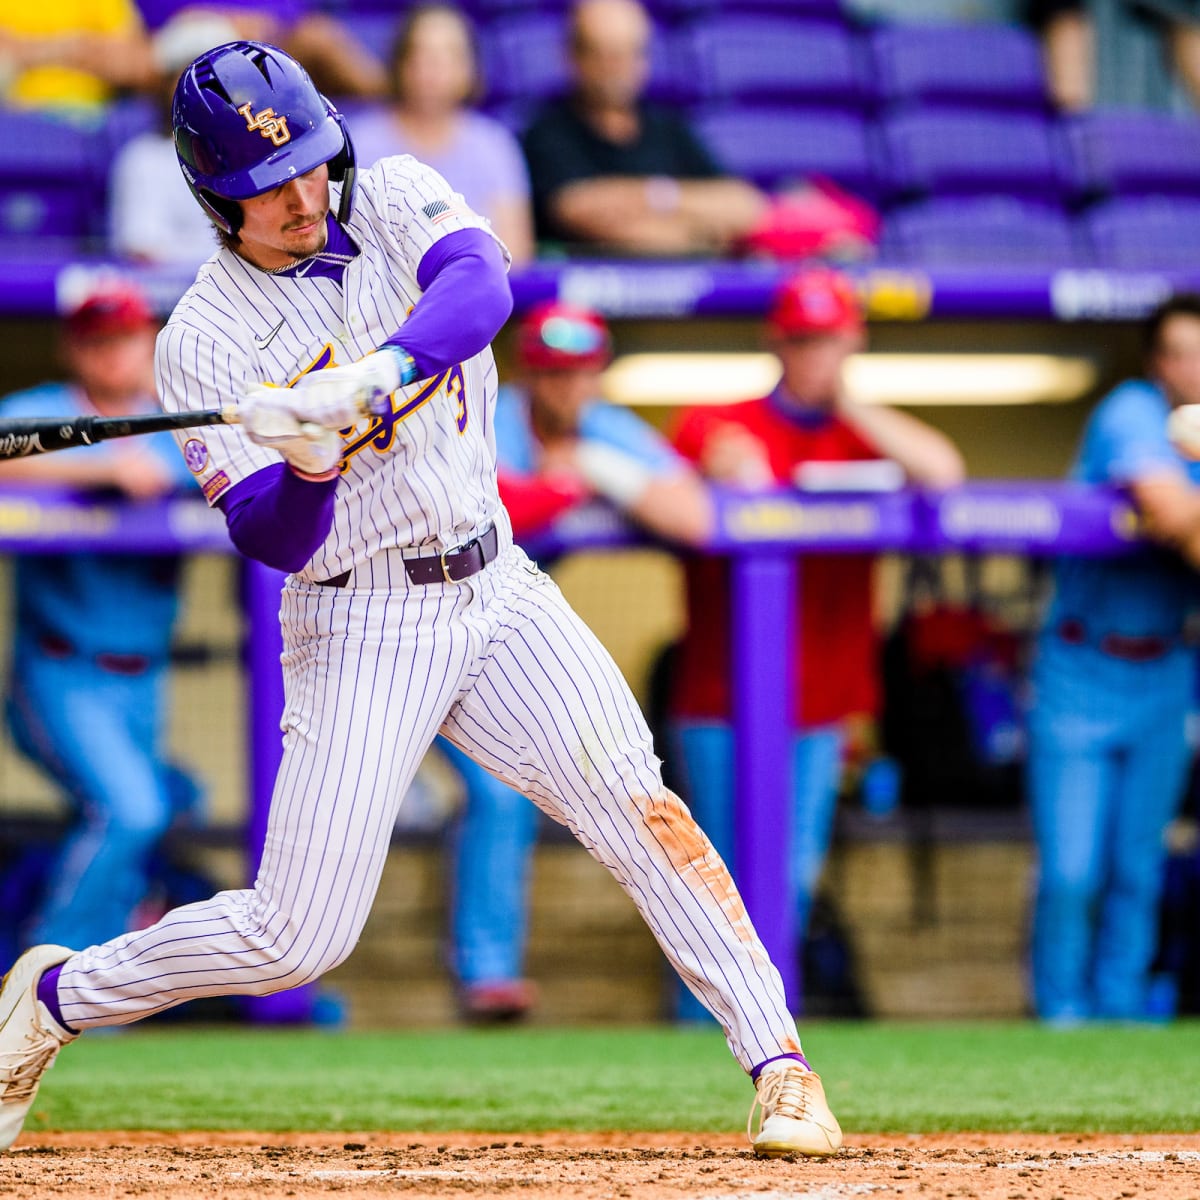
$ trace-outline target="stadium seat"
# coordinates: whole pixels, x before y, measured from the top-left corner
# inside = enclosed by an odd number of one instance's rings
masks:
[[[968,194],[1002,193],[1059,198],[1071,192],[1071,175],[1054,125],[1038,115],[1024,112],[1009,113],[990,110],[918,110],[891,116],[881,123],[884,163],[892,193],[910,198],[941,193]]]
[[[481,55],[489,105],[506,101],[520,100],[524,101],[539,100],[562,92],[568,83],[564,17],[560,14],[538,13],[524,13],[494,20],[481,31]]]
[[[694,63],[694,76],[700,97],[712,101],[760,102],[774,104],[794,102],[860,107],[870,99],[871,89],[857,38],[844,28],[829,23],[728,13],[698,23],[692,27],[686,48]]]
[[[1139,269],[1200,268],[1200,198],[1176,196],[1118,197],[1092,206],[1081,215],[1080,224],[1091,245],[1096,262],[1105,267]]]
[[[668,22],[693,19],[725,12],[749,12],[770,13],[793,16],[843,20],[846,15],[842,0],[644,0],[649,11],[658,19]]]
[[[528,111],[540,101],[563,92],[569,84],[566,17],[563,13],[526,12],[497,19],[482,27],[480,35],[481,59],[487,91],[485,105],[503,119],[506,110]],[[675,63],[675,45],[668,36],[656,32],[651,42],[651,73],[646,95],[653,100],[681,99]]]
[[[870,40],[875,71],[875,84],[881,98],[890,103],[926,102],[978,106],[990,105],[1046,111],[1048,105],[1046,83],[1040,48],[1035,35],[1019,27],[999,24],[970,24],[896,25],[878,30]]]
[[[1197,193],[1200,189],[1200,120],[1147,111],[1115,110],[1087,114],[1066,123],[1066,135],[1080,192],[1095,196],[1144,193]]]
[[[885,218],[880,257],[888,261],[929,266],[970,266],[991,267],[1012,266],[1045,267],[1075,265],[1081,261],[1081,248],[1067,213],[1058,205],[995,195],[972,197],[939,198],[891,210]]]
[[[367,51],[384,63],[388,62],[400,22],[399,15],[393,10],[364,12],[350,11],[340,14],[338,18]]]
[[[873,199],[878,191],[878,178],[864,120],[853,113],[807,108],[767,108],[730,107],[706,112],[697,117],[697,129],[719,162],[728,170],[771,190],[815,176],[824,176],[865,199]]]
[[[0,109],[0,234],[11,246],[25,238],[83,239],[102,234],[103,216],[105,139],[102,132],[37,113]]]

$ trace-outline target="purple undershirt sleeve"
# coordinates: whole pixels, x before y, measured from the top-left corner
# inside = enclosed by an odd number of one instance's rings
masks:
[[[232,542],[242,554],[280,570],[293,573],[305,566],[326,538],[332,526],[337,479],[313,482],[298,478],[284,462],[263,468],[234,485],[217,502],[224,514]]]
[[[417,280],[423,292],[404,325],[383,344],[399,346],[413,358],[419,379],[428,378],[477,354],[491,342],[510,315],[513,303],[504,255],[494,238],[483,229],[458,230],[435,242],[425,254],[418,267]]]

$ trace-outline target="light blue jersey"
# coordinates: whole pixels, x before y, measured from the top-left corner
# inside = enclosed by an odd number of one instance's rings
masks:
[[[17,637],[49,642],[88,657],[98,654],[135,655],[160,660],[167,656],[176,611],[178,560],[172,556],[73,554],[23,555],[16,560],[15,577]],[[11,395],[0,404],[3,417],[74,416],[91,412],[79,390],[68,383],[51,383]],[[191,478],[170,433],[144,436],[139,443],[161,458],[183,488]],[[72,455],[112,456],[115,451],[111,443],[71,449]],[[146,411],[158,411],[149,397]]]
[[[1048,632],[1058,628],[1063,620],[1080,620],[1095,638],[1115,634],[1125,637],[1179,638],[1190,612],[1200,601],[1197,573],[1176,554],[1150,547],[1144,553],[1122,558],[1062,558],[1056,565],[1054,595],[1046,622]],[[1141,379],[1120,384],[1099,403],[1087,423],[1071,478],[1088,484],[1120,486],[1154,472],[1178,472],[1200,485],[1200,463],[1185,461],[1167,438],[1166,427],[1170,406],[1160,388]]]

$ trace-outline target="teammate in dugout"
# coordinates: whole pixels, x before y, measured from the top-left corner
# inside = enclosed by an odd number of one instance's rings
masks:
[[[807,471],[861,473],[865,462],[891,460],[912,482],[943,488],[962,482],[965,467],[957,450],[945,436],[906,413],[856,401],[845,384],[844,369],[849,356],[864,347],[865,327],[852,284],[845,276],[825,268],[811,268],[787,280],[776,293],[766,321],[767,341],[780,363],[781,379],[770,396],[731,405],[697,407],[682,415],[674,445],[714,482],[743,489],[805,484]],[[877,707],[876,650],[872,611],[872,558],[864,555],[805,556],[797,589],[795,621],[798,632],[791,713],[792,818],[789,882],[796,929],[803,936],[831,835],[849,718],[874,714]],[[734,752],[729,681],[727,560],[702,554],[687,561],[688,627],[678,652],[671,699],[672,724],[685,778],[685,796],[722,857],[734,855]],[[689,1020],[705,1016],[689,995],[681,995],[677,1015]]]
[[[175,815],[196,803],[197,785],[164,758],[163,717],[171,636],[178,608],[179,557],[71,553],[20,556],[15,565],[15,619],[6,718],[17,747],[67,792],[74,818],[28,928],[9,931],[26,945],[42,942],[100,942],[126,931],[147,887],[147,861]],[[156,321],[142,294],[128,285],[106,285],[89,293],[64,316],[61,350],[71,376],[70,382],[46,384],[5,398],[0,410],[4,417],[99,415],[122,416],[158,411],[152,378]],[[0,464],[0,482],[29,486],[109,490],[133,500],[156,498],[192,485],[170,434],[163,434],[82,448],[75,454],[16,459]]]
[[[658,538],[699,544],[711,535],[713,514],[710,494],[697,474],[652,427],[629,411],[600,400],[600,375],[612,356],[611,334],[601,316],[590,310],[556,301],[535,306],[519,323],[514,343],[519,384],[500,387],[495,419],[499,488],[518,539],[541,528],[555,514],[598,495]],[[461,750],[441,744],[465,783],[466,797],[456,834],[452,926],[453,960],[464,1015],[477,1021],[520,1017],[534,1003],[534,987],[522,975],[526,928],[526,881],[537,830],[537,814],[531,805]]]
[[[504,249],[440,176],[409,157],[386,158],[357,180],[346,124],[295,61],[271,45],[237,41],[202,55],[182,76],[172,105],[176,142],[185,176],[223,235],[224,247],[204,266],[159,336],[156,357],[161,400],[172,411],[238,402],[243,423],[189,438],[188,461],[241,551],[290,572],[281,596],[285,696],[283,753],[256,883],[170,912],[148,929],[80,950],[45,944],[20,957],[0,990],[0,1148],[16,1139],[44,1072],[62,1047],[87,1029],[126,1024],[199,996],[270,993],[313,980],[347,958],[358,938],[378,886],[398,808],[424,752],[439,731],[569,829],[630,895],[674,966],[718,1016],[735,1059],[754,1079],[763,1121],[752,1140],[757,1155],[829,1155],[839,1148],[842,1134],[803,1052],[779,979],[720,858],[679,799],[664,788],[648,728],[614,662],[541,571],[515,545],[497,492],[494,433],[496,370],[489,344],[512,310]],[[382,396],[387,410],[369,422],[359,415]]]

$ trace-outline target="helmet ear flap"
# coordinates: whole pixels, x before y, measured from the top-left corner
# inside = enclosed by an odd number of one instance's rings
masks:
[[[238,201],[218,196],[211,192],[193,188],[193,193],[213,222],[225,233],[232,236],[237,234],[242,224],[242,209]]]
[[[353,211],[356,171],[356,157],[349,129],[342,115],[326,100],[331,115],[341,131],[343,138],[343,147],[328,163],[329,176],[332,181],[341,183],[342,187],[336,219],[339,224],[344,225],[349,219]]]

